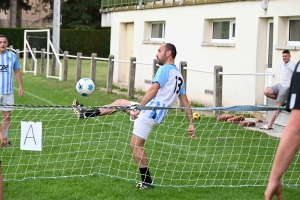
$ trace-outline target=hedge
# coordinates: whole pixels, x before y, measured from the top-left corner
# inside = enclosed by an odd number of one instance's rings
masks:
[[[108,58],[110,51],[110,30],[82,30],[64,29],[60,29],[60,49],[63,51],[61,52],[68,51],[70,55],[77,55],[78,52],[81,52],[83,56],[91,56],[92,53],[97,53],[97,57]],[[23,50],[24,40],[24,30],[31,30],[33,29],[15,28],[0,28],[0,34],[5,35],[8,39],[9,45],[13,45],[14,49],[18,49]],[[47,41],[43,39],[39,39],[36,37],[42,37],[46,36],[45,33],[29,33],[32,35],[37,36],[29,38],[31,47],[39,49],[40,48],[45,48],[46,46],[44,43]]]

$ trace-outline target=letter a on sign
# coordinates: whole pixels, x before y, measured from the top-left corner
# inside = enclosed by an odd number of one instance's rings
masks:
[[[21,132],[20,149],[22,150],[41,151],[42,151],[42,123],[40,122],[21,122]]]

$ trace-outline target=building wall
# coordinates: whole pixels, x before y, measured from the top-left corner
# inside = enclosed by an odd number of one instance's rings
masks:
[[[178,53],[176,60],[177,67],[180,61],[186,61],[189,68],[193,68],[201,70],[212,71],[217,64],[223,66],[223,72],[232,73],[265,73],[266,67],[267,30],[268,19],[273,19],[274,27],[273,66],[273,71],[275,75],[272,79],[272,84],[279,82],[279,65],[282,60],[281,52],[286,48],[290,49],[294,63],[300,59],[300,55],[299,48],[294,46],[286,46],[287,30],[286,17],[291,16],[300,16],[298,6],[299,0],[279,0],[277,1],[269,1],[268,10],[261,9],[261,1],[244,1],[172,7],[168,8],[150,9],[127,11],[111,12],[109,23],[111,23],[111,54],[115,56],[115,59],[119,59],[119,55],[122,50],[120,46],[123,33],[122,24],[130,23],[134,23],[133,56],[140,62],[152,63],[160,43],[144,43],[146,26],[144,22],[165,21],[166,25],[165,42],[175,43]],[[223,106],[242,105],[252,105],[264,103],[265,76],[241,75],[223,75]],[[227,19],[230,18],[235,18],[236,22],[236,29],[235,46],[231,47],[207,46],[203,44],[207,39],[209,19]],[[202,103],[207,106],[213,106],[213,96],[204,93],[205,89],[213,90],[213,74],[187,70],[187,94],[190,100]],[[151,86],[144,81],[153,79],[153,68],[149,65],[137,64],[135,87],[139,90],[146,90]],[[120,81],[118,77],[118,73],[123,73],[116,61],[115,66],[114,84],[116,84]]]
[[[52,27],[52,22],[50,23],[41,21],[46,16],[51,12],[50,8],[50,4],[42,4],[40,7],[39,2],[42,0],[30,0],[29,3],[32,7],[32,9],[28,11],[22,10],[22,22],[21,27],[24,28],[47,28]],[[10,27],[9,26],[10,20],[10,11],[8,10],[6,15],[3,11],[1,12],[0,13],[0,26],[6,28]]]

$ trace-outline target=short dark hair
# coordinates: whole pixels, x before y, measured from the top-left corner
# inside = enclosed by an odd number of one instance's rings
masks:
[[[170,50],[171,52],[172,58],[173,56],[174,60],[177,54],[176,48],[175,45],[174,45],[170,43],[166,43],[165,46],[166,51]]]
[[[0,34],[0,38],[6,38],[6,41],[8,41],[7,37],[4,35]]]
[[[290,54],[290,51],[289,50],[285,50],[281,53],[284,54]]]

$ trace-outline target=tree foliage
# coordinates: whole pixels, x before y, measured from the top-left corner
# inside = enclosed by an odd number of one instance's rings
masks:
[[[66,29],[79,29],[83,30],[94,29],[101,29],[101,14],[99,10],[101,6],[101,0],[69,0],[65,1],[61,1],[61,9],[62,23],[61,28]],[[45,21],[52,21],[53,17],[53,14],[51,13],[44,18]],[[44,2],[52,3],[53,5],[53,0],[44,0]]]
[[[17,0],[18,9],[19,8],[25,10],[29,10],[31,9],[31,5],[29,4],[29,0]],[[0,11],[6,12],[4,13],[7,14],[8,9],[9,11],[10,5],[10,0],[0,0]]]

